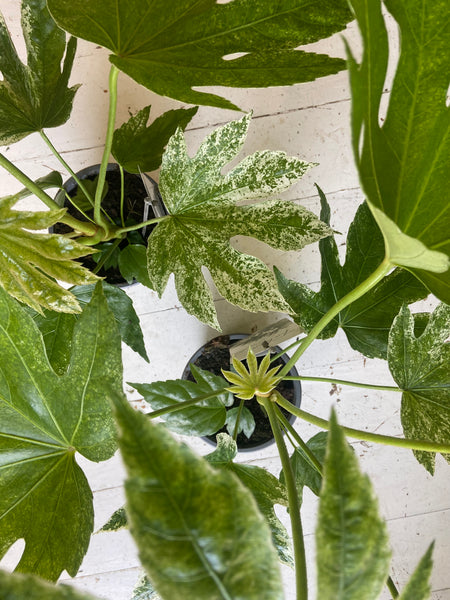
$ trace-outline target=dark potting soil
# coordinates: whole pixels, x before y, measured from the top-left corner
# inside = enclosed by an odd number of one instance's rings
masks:
[[[140,176],[124,172],[124,219],[127,226],[143,222],[145,199],[148,196]],[[119,170],[107,170],[106,179],[108,186],[108,190],[102,202],[102,207],[116,225],[121,226],[120,206],[121,190],[121,178]],[[147,239],[155,225],[147,227],[144,237],[140,230],[129,232],[119,245],[119,249],[125,248],[129,243],[146,245]],[[105,277],[107,282],[113,284],[121,284],[126,283],[117,267],[111,267],[106,270],[102,267],[98,272],[99,277]],[[91,254],[78,259],[81,264],[93,272],[97,265]],[[84,215],[70,203],[66,200],[64,205],[68,210],[69,214],[82,221],[86,221]],[[72,232],[71,228],[58,222],[53,229],[54,233],[64,234]],[[68,192],[72,198],[77,194],[78,185]],[[148,221],[154,217],[153,209],[149,206]],[[86,178],[93,181],[97,175],[93,175]],[[91,215],[92,210],[87,214]]]
[[[220,369],[230,370],[230,354],[229,347],[234,341],[230,341],[230,335],[223,335],[215,338],[204,346],[201,353],[197,359],[193,361],[193,364],[201,369],[209,371],[217,375],[223,376]],[[249,449],[266,443],[272,440],[273,436],[269,420],[263,408],[256,399],[245,401],[245,406],[252,414],[255,420],[255,429],[250,438],[247,438],[243,432],[239,433],[237,437],[237,444],[239,449]],[[295,404],[294,382],[290,381],[281,381],[276,388],[281,395],[292,404]],[[279,358],[271,364],[271,367],[279,365],[284,366],[284,361]],[[234,404],[226,409],[239,407],[241,400],[235,397]],[[284,416],[289,419],[292,415],[283,409],[280,409]],[[215,443],[217,434],[205,436]],[[187,376],[188,380],[195,381],[193,375],[189,372]],[[228,432],[225,426],[216,433]],[[258,361],[262,361],[262,356]],[[245,365],[247,361],[243,361]]]

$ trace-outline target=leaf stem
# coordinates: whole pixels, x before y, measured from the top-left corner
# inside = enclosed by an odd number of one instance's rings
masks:
[[[234,429],[233,434],[233,440],[236,441],[237,439],[238,432],[240,419],[244,405],[245,400],[241,400],[239,406]]]
[[[278,393],[275,392],[270,398],[264,397],[258,397],[258,401],[263,405],[267,413],[277,446],[285,478],[285,482],[288,495],[289,509],[291,521],[295,566],[296,588],[296,600],[307,600],[308,596],[306,561],[302,526],[300,512],[300,505],[296,488],[294,475],[280,425],[274,405],[277,401]]]
[[[43,190],[32,180],[12,163],[2,154],[0,152],[0,165],[12,175],[47,206],[50,210],[61,210],[61,207]],[[66,214],[59,219],[59,222],[63,223],[75,230],[90,236],[94,235],[97,231],[97,226],[91,223],[78,220]]]
[[[78,187],[82,190],[84,194],[93,207],[94,205],[94,200],[84,185],[83,181],[79,179],[75,172],[71,169],[70,165],[66,162],[62,156],[53,145],[52,143],[43,130],[40,130],[40,135],[43,140],[60,163],[67,171],[75,181]]]
[[[347,427],[342,427],[345,434],[349,437],[360,440],[410,449],[415,450],[448,454],[450,453],[450,445],[442,444],[425,440],[409,439],[377,434],[372,433]],[[301,418],[307,422],[326,430],[330,429],[330,423],[326,420],[311,414],[294,406],[280,395],[277,401],[278,405],[297,417]]]
[[[297,444],[301,449],[312,466],[318,473],[322,475],[323,467],[321,463],[308,446],[304,441],[285,416],[283,415],[278,406],[276,406],[277,416],[279,420],[283,426],[289,433],[294,439]]]
[[[153,224],[158,223],[168,218],[168,215],[167,215],[149,220],[138,224],[135,224],[130,226],[118,228],[116,231],[117,235],[131,231],[137,230],[149,225]]]
[[[122,240],[123,239],[117,238],[116,238],[107,252],[105,252],[95,267],[92,272],[95,274],[97,274],[113,253]]]
[[[109,77],[109,105],[107,129],[104,150],[100,167],[94,202],[94,218],[95,222],[101,225],[105,225],[102,218],[101,209],[102,192],[104,187],[108,163],[110,158],[115,124],[117,105],[117,84],[119,71],[115,65],[111,65]]]
[[[81,208],[77,206],[71,197],[66,190],[65,195],[65,197],[67,201],[83,215],[87,221],[94,222],[92,218],[87,215]]]
[[[306,337],[302,338],[301,343],[288,362],[282,369],[278,375],[285,376],[295,364],[310,345],[327,325],[333,320],[336,315],[353,302],[362,296],[372,288],[390,272],[392,265],[386,257],[373,273],[349,293],[344,296],[333,305],[323,317],[319,320]]]
[[[351,386],[368,389],[382,390],[387,391],[398,392],[402,392],[403,390],[397,387],[393,386],[387,386],[372,384],[367,384],[356,382],[350,381],[331,378],[314,377],[300,376],[287,376],[282,379],[288,381],[293,381],[297,380],[304,381],[310,381],[328,383],[335,383],[335,384]]]
[[[210,399],[221,395],[228,392],[227,388],[223,388],[223,389],[200,396],[191,399],[177,404],[165,407],[147,414],[148,417],[152,419],[158,417],[185,409],[195,405],[202,401]]]
[[[125,185],[124,178],[124,171],[123,166],[119,165],[120,176],[121,180],[121,184],[120,205],[120,213],[121,223],[122,227],[125,227],[124,214],[124,183]]]
[[[94,206],[94,199],[84,184],[84,183],[71,168],[54,146],[43,130],[41,129],[40,134],[42,138],[51,151],[61,164],[69,173],[88,200],[93,208]],[[92,221],[79,207],[74,204],[66,192],[66,196],[75,208],[80,212],[88,219]],[[103,209],[103,214],[109,219],[112,224],[113,222]]]

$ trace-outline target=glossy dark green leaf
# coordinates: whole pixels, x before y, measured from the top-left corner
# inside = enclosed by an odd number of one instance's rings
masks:
[[[233,397],[231,393],[224,391],[227,386],[227,382],[222,377],[216,376],[191,365],[191,369],[198,383],[184,380],[170,380],[148,384],[130,383],[156,411],[198,398],[198,402],[193,406],[181,409],[162,416],[168,428],[176,432],[188,435],[204,436],[214,434],[225,425],[226,413],[225,407],[233,403]],[[215,392],[219,392],[217,396],[203,400],[201,398]]]
[[[116,286],[111,285],[103,281],[102,284],[105,297],[109,308],[116,320],[117,325],[122,341],[126,344],[148,362],[149,360],[145,347],[144,337],[140,325],[139,318],[135,310],[131,299],[124,290]],[[95,286],[89,285],[87,286],[77,286],[71,290],[80,302],[81,306],[85,306],[90,300]]]
[[[332,237],[321,240],[319,244],[322,261],[321,288],[319,292],[313,292],[308,286],[286,279],[279,270],[275,270],[280,291],[294,312],[294,320],[307,331],[310,331],[320,318],[339,300],[372,274],[385,257],[384,240],[367,204],[363,204],[359,207],[348,232],[346,257],[344,265],[340,264],[337,245]],[[389,329],[401,306],[425,297],[428,293],[426,288],[410,273],[401,269],[397,269],[362,297],[343,310],[321,333],[320,338],[324,339],[334,336],[339,326],[343,328],[350,344],[354,349],[369,357],[386,358]],[[321,219],[329,223],[330,209],[323,193],[319,190],[322,208]]]
[[[226,416],[226,427],[230,436],[233,436],[236,428],[236,422],[238,426],[237,435],[242,432],[248,438],[250,438],[254,431],[256,425],[254,417],[250,410],[243,405],[242,410],[238,407],[229,409]]]
[[[151,287],[147,267],[147,261],[146,248],[141,244],[129,244],[120,252],[118,262],[120,271],[122,275],[130,284],[135,280],[148,287]]]
[[[80,211],[90,213],[92,216],[95,195],[98,184],[98,176],[91,180],[86,177],[83,181],[83,185],[89,196],[86,195],[83,189],[79,186],[76,187],[76,193],[71,197],[71,201]],[[104,184],[101,197],[103,201],[107,194],[109,186],[106,180]],[[98,255],[94,255],[96,258]]]
[[[93,596],[74,589],[65,585],[53,585],[32,575],[14,574],[0,571],[0,600],[96,600]]]
[[[203,459],[194,454],[186,445],[176,442],[165,428],[152,422],[145,415],[139,414],[124,400],[116,402],[119,431],[119,444],[128,475],[125,487],[131,532],[137,544],[141,561],[162,600],[203,600],[245,598],[249,600],[281,600],[283,596],[276,552],[271,543],[270,531],[251,494],[233,473],[213,468]]]
[[[290,538],[285,528],[274,512],[274,505],[278,504],[287,507],[288,503],[287,492],[284,486],[271,473],[260,467],[232,462],[237,454],[237,446],[234,440],[226,434],[222,433],[217,435],[217,447],[213,452],[205,456],[206,460],[216,468],[225,469],[234,473],[252,494],[262,514],[265,518],[271,530],[273,543],[278,553],[279,560],[284,563],[293,566],[293,559]]]
[[[322,483],[322,476],[312,464],[300,447],[297,447],[290,458],[291,464],[295,479],[298,495],[300,500],[302,499],[304,486],[307,486],[316,495],[319,497]],[[320,432],[308,440],[307,445],[312,452],[322,465],[324,461],[328,436],[328,432]],[[280,475],[280,480],[283,484],[285,481],[283,470]]]
[[[417,338],[414,332],[414,319],[407,307],[403,307],[393,324],[389,337],[388,356],[389,368],[396,383],[402,390],[401,419],[405,437],[415,439],[424,439],[446,444],[450,444],[450,344],[448,340],[450,333],[450,305],[441,304],[433,312],[423,333]],[[430,473],[434,472],[435,454],[426,452],[414,451],[416,457]],[[450,455],[443,455],[446,460],[450,462]]]
[[[159,94],[190,103],[235,108],[232,103],[216,95],[197,90],[200,86],[262,87],[292,84],[335,73],[345,67],[342,60],[295,49],[301,45],[317,41],[343,29],[352,17],[344,0],[322,0],[312,4],[303,0],[282,0],[275,2],[256,0],[235,0],[229,4],[219,3],[214,0],[179,0],[175,3],[145,0],[75,0],[69,4],[64,0],[48,0],[49,9],[60,26],[75,35],[106,47],[112,51],[111,62],[140,83]]]
[[[64,215],[65,210],[38,212],[16,211],[12,208],[19,198],[15,196],[0,199],[0,285],[12,296],[39,312],[44,308],[61,312],[80,312],[79,303],[71,292],[63,288],[54,281],[56,279],[74,284],[86,284],[98,281],[97,277],[74,260],[91,252],[87,247],[61,235],[40,233],[33,231],[51,227]]]
[[[45,0],[22,0],[22,24],[27,54],[26,65],[20,61],[3,19],[0,14],[0,70],[3,76],[0,86],[0,145],[10,144],[19,140],[31,133],[47,128],[62,125],[69,118],[75,93],[78,86],[67,88],[76,48],[76,40],[72,37],[66,46],[65,33],[58,28],[48,12]]]
[[[42,177],[37,179],[34,183],[36,184],[43,190],[51,188],[61,188],[63,185],[62,174],[56,171],[52,171],[46,175]],[[33,194],[26,188],[25,188],[16,194],[17,199],[23,199]]]
[[[332,412],[328,446],[324,468],[324,478],[320,497],[318,525],[316,532],[317,561],[318,569],[318,598],[338,600],[377,600],[389,573],[390,550],[385,523],[379,515],[377,503],[368,477],[360,472],[357,458],[347,443],[344,435]]]
[[[430,578],[433,564],[432,557],[434,543],[432,543],[423,557],[398,599],[399,600],[428,600],[431,595],[431,591]]]
[[[115,431],[110,402],[112,395],[122,394],[120,336],[99,286],[77,322],[73,333],[71,361],[67,372],[59,377],[53,370],[47,358],[42,337],[31,316],[1,289],[0,292],[0,432],[0,557],[18,539],[25,539],[25,549],[18,566],[19,571],[35,573],[54,582],[64,569],[74,577],[88,546],[93,526],[92,494],[85,477],[75,460],[75,451],[96,462],[108,459],[116,449]]]
[[[329,234],[331,230],[310,212],[293,202],[274,199],[242,206],[237,203],[275,194],[286,189],[303,175],[311,165],[281,152],[264,151],[248,156],[223,176],[222,168],[234,158],[244,143],[250,120],[250,114],[215,130],[204,141],[193,159],[188,156],[183,135],[180,131],[172,137],[163,156],[159,188],[169,216],[158,224],[149,237],[147,255],[150,280],[155,290],[161,295],[173,271],[179,300],[188,312],[214,327],[219,328],[213,298],[202,271],[204,267],[208,269],[220,294],[228,301],[250,311],[284,311],[289,308],[278,291],[273,274],[264,263],[255,257],[238,252],[229,242],[233,236],[244,235],[256,238],[276,248],[287,250],[299,249]]]
[[[450,255],[450,189],[448,185],[448,166],[450,158],[450,108],[446,102],[449,84],[450,60],[450,30],[448,26],[448,1],[436,0],[424,6],[422,0],[385,0],[386,7],[400,27],[400,55],[385,117],[380,120],[380,105],[384,103],[385,83],[389,54],[399,52],[388,41],[380,0],[349,0],[361,30],[364,46],[362,62],[358,64],[350,55],[349,64],[351,76],[353,146],[363,188],[372,205],[383,212],[392,222],[384,221],[383,230],[389,243],[398,244],[399,254],[412,240],[401,240],[393,224],[405,234],[420,241],[431,250]],[[416,276],[441,300],[450,302],[450,270],[440,274],[413,267],[413,260],[409,266]]]
[[[106,272],[109,268],[116,268],[118,267],[120,252],[118,245],[113,242],[102,242],[98,244],[97,243],[96,248],[97,252],[91,256],[92,258],[97,264],[101,262],[102,265]]]
[[[66,371],[70,361],[72,350],[71,340],[74,327],[79,315],[56,313],[52,311],[45,311],[43,315],[34,312],[33,317],[43,336],[48,358],[55,372],[61,375]],[[102,281],[103,292],[110,310],[114,315],[119,332],[123,342],[148,361],[148,357],[145,347],[143,336],[138,317],[134,309],[132,301],[122,289]],[[95,287],[94,285],[74,286],[71,291],[79,302],[81,307],[85,307],[92,297]]]
[[[184,130],[197,111],[197,107],[186,109],[178,109],[168,111],[156,119],[147,127],[151,107],[147,106],[132,117],[118,129],[114,133],[112,153],[117,162],[127,171],[131,173],[137,173],[156,170],[160,167],[163,151],[169,139],[179,127]]]

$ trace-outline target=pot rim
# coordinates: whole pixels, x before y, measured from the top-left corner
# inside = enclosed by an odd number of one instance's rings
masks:
[[[182,375],[182,379],[187,379],[187,377],[190,372],[190,364],[194,362],[201,354],[205,346],[213,340],[219,337],[229,336],[231,344],[250,336],[250,334],[239,334],[224,334],[211,338],[206,342],[191,356],[184,369]],[[301,382],[299,381],[290,381],[293,385],[294,397],[293,405],[300,409],[302,394]],[[271,439],[263,443],[255,445],[251,447],[243,448],[238,448],[238,452],[253,452],[262,450],[274,444],[275,440],[273,437]],[[217,447],[217,443],[204,436],[200,436],[204,441],[210,445]],[[289,376],[299,376],[295,364],[289,372]],[[283,348],[279,346],[275,346],[269,349],[275,353],[283,352]],[[280,358],[284,361],[285,365],[288,362],[289,358],[285,352]],[[289,415],[287,418],[292,425],[296,419],[295,415]]]
[[[63,184],[63,189],[59,189],[54,199],[59,206],[64,208],[70,206],[67,202],[66,193],[70,194],[72,192],[78,187],[78,184],[72,175]],[[100,162],[83,168],[75,173],[78,178],[82,180],[98,175],[101,166]],[[112,283],[115,287],[123,288],[127,288],[138,283],[138,282],[135,278],[130,284],[124,279],[120,282]],[[120,171],[120,167],[118,163],[111,162],[107,164],[107,172],[113,172],[115,173]],[[159,185],[152,177],[146,174],[148,178],[156,187],[156,191],[162,205],[164,206],[159,190]],[[141,176],[135,173],[131,173],[124,171],[125,174],[130,176],[139,178],[142,182]],[[54,225],[48,229],[50,233],[54,233]]]

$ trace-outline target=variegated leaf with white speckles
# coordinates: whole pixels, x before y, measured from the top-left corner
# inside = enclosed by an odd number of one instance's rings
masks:
[[[407,438],[423,439],[446,444],[450,444],[450,344],[447,340],[450,333],[450,306],[442,303],[433,311],[427,326],[421,336],[416,338],[414,334],[414,319],[407,307],[403,307],[393,324],[389,337],[388,352],[389,367],[398,386],[404,390],[402,398],[401,417],[403,429]],[[415,450],[415,457],[430,473],[434,472],[435,454]],[[443,456],[450,462],[450,455]]]
[[[161,600],[160,596],[157,593],[145,573],[143,573],[139,579],[133,591],[133,595],[131,600]]]
[[[252,495],[234,474],[224,469],[215,469],[189,449],[187,445],[176,442],[162,424],[156,425],[144,415],[132,409],[126,399],[114,399],[119,430],[119,445],[128,474],[125,486],[130,530],[138,548],[142,564],[162,598],[173,600],[203,600],[244,598],[248,600],[283,600],[282,584],[275,551],[271,542],[270,531]]]
[[[220,294],[230,302],[250,311],[287,311],[288,307],[278,290],[273,274],[264,263],[255,257],[240,253],[230,245],[230,239],[237,235],[251,236],[281,250],[297,250],[330,234],[330,228],[307,210],[292,202],[275,199],[244,206],[237,204],[284,191],[313,165],[279,152],[263,151],[247,157],[224,176],[220,170],[233,159],[244,143],[250,121],[250,114],[241,119],[230,123],[216,130],[205,139],[194,159],[188,156],[183,135],[180,130],[171,139],[163,157],[159,189],[170,215],[153,230],[148,243],[148,266],[151,283],[160,295],[164,290],[170,274],[174,273],[178,296],[186,310],[208,324],[218,327],[212,296],[203,276],[202,266],[208,269]]]

